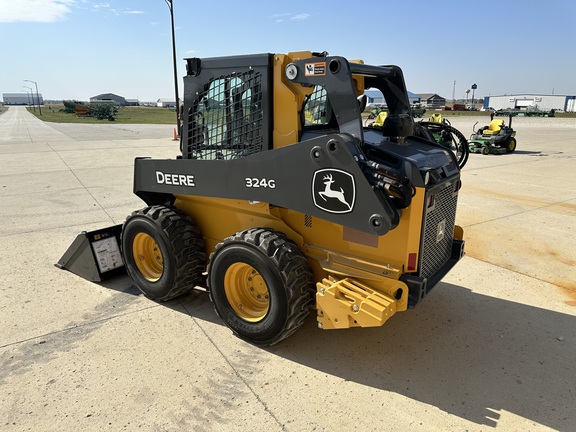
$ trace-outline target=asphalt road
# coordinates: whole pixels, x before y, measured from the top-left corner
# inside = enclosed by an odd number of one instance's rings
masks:
[[[131,193],[133,160],[136,156],[175,157],[178,152],[171,126],[46,124],[29,115],[24,108],[10,108],[0,119],[0,431],[350,431],[492,431],[576,431],[576,182],[576,123],[565,119],[515,119],[519,150],[503,156],[473,154],[464,170],[457,222],[464,227],[468,254],[416,309],[394,316],[383,328],[319,331],[312,315],[297,333],[273,348],[259,349],[239,340],[219,321],[206,294],[199,291],[161,305],[142,297],[125,275],[97,285],[53,266],[79,232],[121,223],[130,212],[145,205]],[[451,123],[468,137],[477,118],[454,119]]]

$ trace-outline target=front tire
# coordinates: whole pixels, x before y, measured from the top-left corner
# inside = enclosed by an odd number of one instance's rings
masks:
[[[516,140],[514,137],[510,137],[506,143],[506,153],[512,153],[515,151],[517,144]]]
[[[210,259],[208,270],[208,283],[210,295],[217,313],[231,330],[241,338],[255,345],[266,346],[277,343],[294,333],[303,323],[313,302],[314,287],[312,273],[306,259],[295,243],[279,232],[267,229],[250,229],[238,233],[226,239],[217,246]]]
[[[175,208],[162,206],[152,206],[134,212],[128,217],[123,226],[121,243],[126,269],[138,289],[151,299],[159,301],[166,301],[190,291],[202,280],[202,275],[205,268],[206,258],[203,241],[199,230],[188,216]]]

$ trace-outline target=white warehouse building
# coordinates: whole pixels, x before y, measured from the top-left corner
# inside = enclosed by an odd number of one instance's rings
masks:
[[[25,93],[3,93],[3,101],[4,105],[31,105],[29,104],[38,105],[43,105],[44,101],[42,95],[42,94],[23,92]]]
[[[505,109],[528,110],[534,110],[549,111],[553,109],[568,112],[576,112],[576,96],[558,95],[524,94],[512,95],[490,96],[484,98],[484,108],[492,108],[496,110]]]

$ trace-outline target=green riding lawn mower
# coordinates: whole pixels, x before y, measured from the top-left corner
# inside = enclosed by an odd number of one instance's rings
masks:
[[[469,151],[475,153],[480,153],[485,155],[492,154],[500,154],[511,153],[516,150],[517,142],[515,137],[516,133],[512,127],[512,120],[513,114],[509,114],[509,123],[507,127],[503,119],[494,119],[494,112],[491,115],[491,121],[489,125],[474,131],[469,141]]]

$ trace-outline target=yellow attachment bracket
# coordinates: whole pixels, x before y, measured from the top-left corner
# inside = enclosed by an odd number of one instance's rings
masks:
[[[357,281],[349,278],[337,280],[332,277],[317,283],[316,301],[318,326],[323,329],[338,329],[354,327],[375,327],[383,325],[396,311],[396,300]]]

